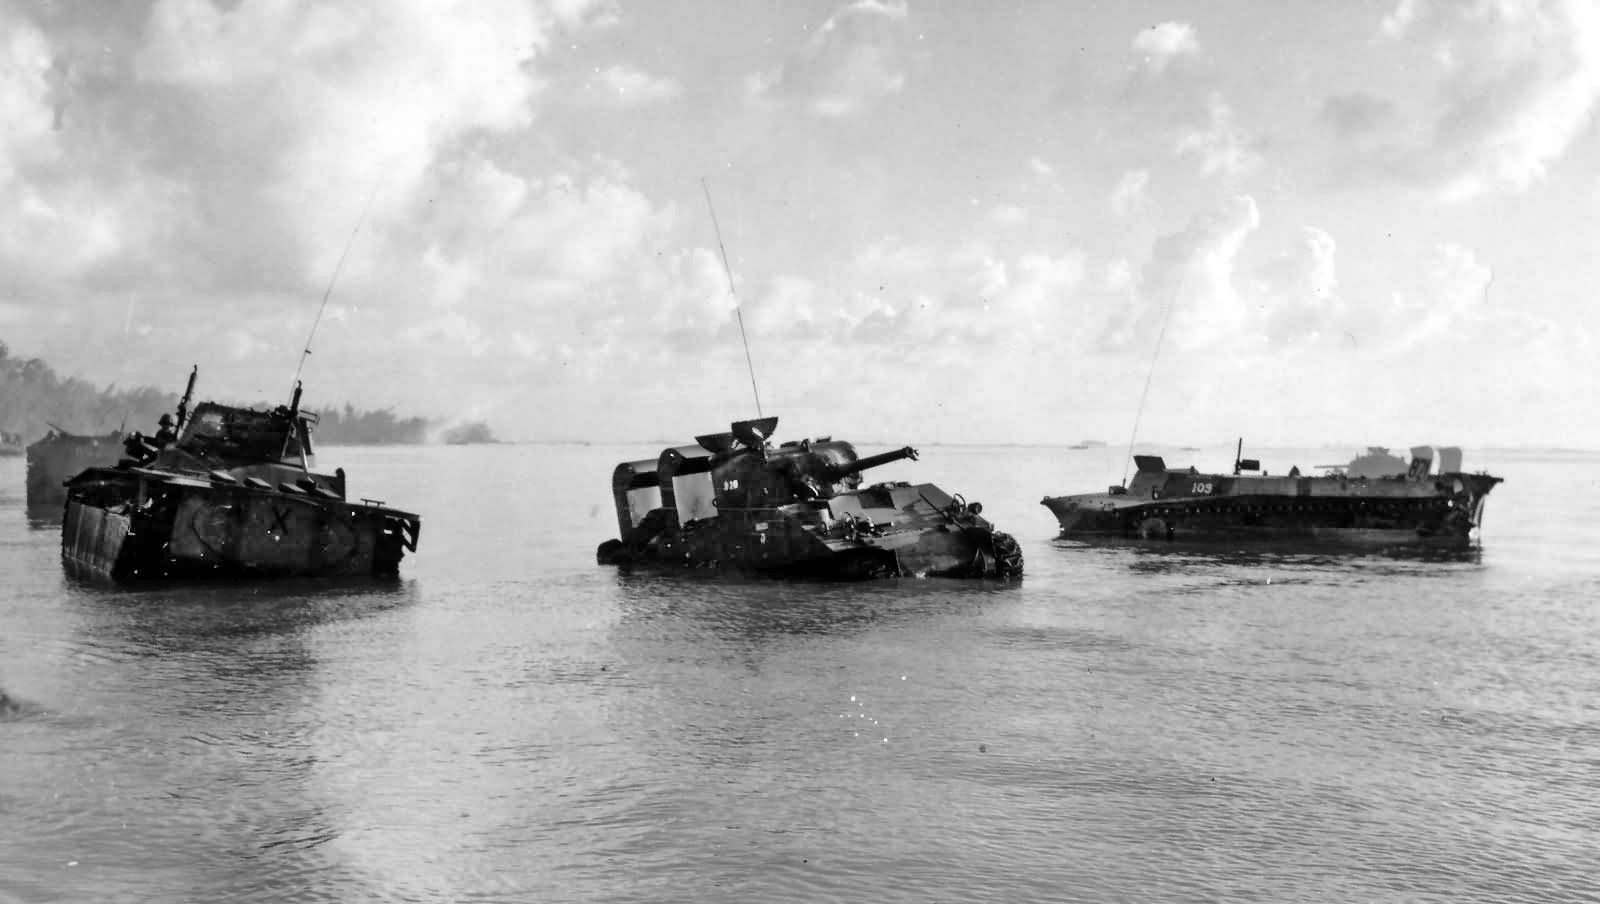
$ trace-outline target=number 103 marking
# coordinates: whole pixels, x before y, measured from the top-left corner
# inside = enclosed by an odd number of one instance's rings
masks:
[[[1209,482],[1195,482],[1192,484],[1191,495],[1210,495],[1213,491],[1213,483]]]

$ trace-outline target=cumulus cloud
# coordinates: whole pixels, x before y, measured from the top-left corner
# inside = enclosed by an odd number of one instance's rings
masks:
[[[682,92],[682,86],[675,80],[654,75],[626,65],[614,65],[598,70],[595,75],[595,84],[599,87],[600,100],[619,106],[638,106],[677,98]]]
[[[835,11],[781,67],[751,76],[746,86],[753,97],[797,103],[813,115],[824,117],[842,117],[861,113],[874,103],[903,89],[906,79],[907,31],[908,7],[904,0],[857,0]]]
[[[1493,278],[1492,270],[1469,248],[1454,243],[1444,243],[1434,247],[1423,260],[1417,284],[1408,291],[1396,292],[1387,313],[1390,341],[1400,349],[1442,340],[1465,340],[1494,313],[1487,303],[1489,287]]]
[[[56,118],[51,76],[54,69],[55,52],[42,32],[26,21],[7,22],[5,37],[0,37],[0,118],[6,125],[0,136],[0,188],[11,181],[20,165],[51,151]]]
[[[133,72],[142,82],[174,91],[188,128],[182,164],[211,191],[226,185],[239,195],[228,200],[302,243],[311,274],[326,275],[336,251],[314,251],[336,245],[373,186],[381,184],[376,220],[393,219],[436,160],[473,132],[504,132],[529,125],[540,86],[528,63],[549,41],[550,21],[531,5],[504,0],[442,8],[427,2],[326,4],[247,2],[225,10],[203,0],[163,0],[154,7]],[[241,169],[262,174],[259,182],[234,178]],[[200,228],[227,230],[208,216]],[[204,123],[227,121],[228,128],[207,128]]]
[[[1125,172],[1119,179],[1112,193],[1110,202],[1112,210],[1119,217],[1131,216],[1144,210],[1150,202],[1148,191],[1150,172],[1142,169]]]
[[[1468,199],[1493,190],[1528,188],[1561,159],[1592,120],[1600,92],[1600,7],[1587,0],[1499,0],[1468,3],[1401,0],[1379,26],[1381,36],[1400,48],[1413,50],[1428,63],[1417,70],[1432,78],[1433,105],[1408,118],[1423,123],[1423,130],[1398,132],[1380,148],[1364,150],[1365,166],[1431,187],[1446,199]]]
[[[1154,75],[1162,74],[1177,58],[1196,55],[1199,50],[1199,43],[1192,25],[1173,21],[1168,21],[1137,33],[1132,43],[1133,50],[1140,55],[1142,68]]]
[[[563,29],[606,25],[616,10],[602,3],[505,0],[473,3],[161,0],[109,16],[68,7],[32,18],[0,3],[0,113],[0,300],[26,324],[38,351],[70,368],[84,347],[115,340],[140,372],[119,379],[164,380],[156,369],[175,346],[200,345],[217,349],[211,385],[275,357],[293,360],[347,241],[352,249],[333,295],[349,312],[322,322],[317,342],[341,351],[312,361],[322,391],[359,388],[425,407],[452,383],[489,385],[508,377],[498,360],[556,367],[554,347],[575,336],[601,337],[580,351],[606,354],[605,334],[619,321],[650,328],[638,311],[696,273],[660,240],[676,215],[638,191],[631,176],[612,161],[555,159],[505,150],[504,136],[526,133],[540,111],[542,52]],[[373,384],[371,373],[391,370],[376,335],[428,352],[426,360]],[[620,67],[604,73],[608,83],[658,98],[668,84]]]
[[[1255,169],[1261,162],[1261,158],[1254,148],[1254,139],[1235,124],[1232,110],[1220,95],[1213,93],[1207,101],[1208,121],[1204,127],[1184,131],[1177,139],[1174,150],[1178,155],[1196,158],[1202,175],[1235,178]]]
[[[1322,120],[1328,124],[1338,136],[1351,137],[1370,134],[1389,122],[1395,114],[1395,105],[1391,102],[1367,93],[1355,92],[1330,97],[1325,100],[1320,115]]]
[[[1236,334],[1249,313],[1234,282],[1236,259],[1246,240],[1261,224],[1255,199],[1242,195],[1195,217],[1183,231],[1162,237],[1155,244],[1141,275],[1137,301],[1119,321],[1113,322],[1103,340],[1114,348],[1153,340],[1171,308],[1171,335],[1180,346],[1206,345],[1220,336]]]
[[[1323,338],[1333,331],[1341,331],[1346,316],[1344,303],[1337,293],[1336,256],[1337,244],[1329,233],[1314,227],[1303,227],[1291,249],[1262,268],[1256,285],[1266,337],[1275,344]]]
[[[1003,204],[992,207],[988,216],[989,221],[1000,227],[1014,227],[1026,223],[1029,218],[1029,212],[1026,208],[1012,204]]]

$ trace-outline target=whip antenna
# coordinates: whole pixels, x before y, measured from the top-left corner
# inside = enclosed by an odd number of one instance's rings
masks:
[[[702,186],[710,213],[730,291],[736,303],[736,315],[751,381],[758,417],[764,417],[761,404],[747,336],[742,318],[742,304],[739,299],[734,285],[734,281],[706,179],[702,178]]]
[[[1128,480],[1128,470],[1132,457],[1143,409],[1146,403],[1156,365],[1176,298],[1182,291],[1186,283],[1186,277],[1169,298],[1163,312],[1161,324],[1152,357],[1136,414],[1125,463],[1125,469],[1122,484],[1125,488]]]
[[[293,384],[298,386],[305,362],[311,353],[312,340],[319,325],[331,294],[332,289],[337,281],[356,236],[365,220],[377,192],[377,185],[375,181],[356,223],[337,261],[331,277],[322,297],[318,311],[309,332],[295,372]]]

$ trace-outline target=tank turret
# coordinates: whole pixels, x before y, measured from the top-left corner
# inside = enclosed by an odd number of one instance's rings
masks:
[[[652,472],[643,461],[622,463],[613,478],[613,490],[622,536],[601,545],[596,556],[601,563],[652,561],[841,576],[926,573],[965,576],[1021,576],[1022,559],[1014,541],[980,517],[981,505],[970,505],[930,484],[888,483],[861,488],[863,472],[919,456],[911,446],[861,457],[851,443],[827,437],[771,444],[777,417],[733,422],[728,432],[697,436],[695,445],[664,449]],[[658,500],[658,508],[641,512],[640,503]]]

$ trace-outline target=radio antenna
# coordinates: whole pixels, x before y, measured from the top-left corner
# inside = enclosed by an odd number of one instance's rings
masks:
[[[1143,411],[1146,404],[1153,377],[1173,308],[1178,297],[1184,290],[1187,280],[1187,272],[1164,306],[1161,323],[1134,421],[1127,454],[1125,458],[1125,470],[1121,486],[1127,487],[1128,473]]]
[[[737,294],[733,277],[706,179],[702,178],[702,186],[710,213],[730,291],[736,303],[735,311],[748,368],[758,417],[764,416],[747,336],[742,318],[742,305]]]
[[[311,353],[312,341],[325,311],[332,290],[342,270],[346,259],[355,239],[369,212],[379,184],[375,180],[360,215],[337,261],[333,272],[323,294],[319,308],[304,345],[295,373],[291,391],[298,386],[305,362]]]

